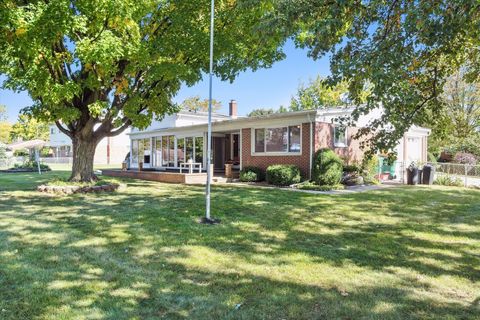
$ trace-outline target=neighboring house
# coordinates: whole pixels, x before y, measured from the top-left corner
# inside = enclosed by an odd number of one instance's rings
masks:
[[[264,169],[273,164],[294,164],[300,168],[304,177],[309,177],[311,173],[313,153],[322,148],[331,148],[349,163],[361,162],[363,155],[359,141],[352,138],[362,126],[366,126],[371,119],[379,115],[379,111],[363,117],[357,122],[357,126],[345,128],[335,124],[335,119],[351,114],[352,109],[328,109],[281,113],[277,113],[251,118],[237,117],[237,103],[233,100],[229,104],[230,112],[229,116],[214,114],[212,128],[212,161],[215,171],[223,171],[225,163],[231,163],[238,169],[248,166],[256,166]],[[142,162],[144,168],[152,168],[163,170],[179,168],[181,163],[191,161],[202,163],[205,169],[206,159],[207,113],[181,112],[175,115],[166,117],[163,121],[155,122],[145,130],[134,130],[130,133],[131,151],[130,168],[138,168]],[[427,161],[427,140],[430,130],[413,126],[399,142],[396,148],[400,161]]]
[[[130,140],[128,136],[130,129],[127,129],[122,133],[114,137],[107,137],[101,140],[98,144],[95,153],[94,164],[121,164],[125,159],[130,149]],[[71,162],[71,158],[73,157],[72,143],[70,138],[59,130],[55,125],[50,125],[50,142],[49,144],[52,150],[54,158],[56,162]]]
[[[35,155],[35,150],[39,150],[43,148],[47,143],[44,141],[40,139],[33,139],[35,140],[21,141],[17,141],[7,145],[7,150],[14,152],[20,150],[27,150],[30,158],[34,157]]]

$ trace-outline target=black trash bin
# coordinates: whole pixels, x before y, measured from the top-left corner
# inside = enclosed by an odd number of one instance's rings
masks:
[[[412,163],[407,169],[407,184],[410,185],[416,185],[419,183],[421,183],[421,176],[422,171],[418,169],[418,167],[414,164]]]
[[[422,172],[422,183],[428,185],[432,185],[434,180],[435,171],[435,167],[432,165],[427,164],[427,165],[424,166]]]

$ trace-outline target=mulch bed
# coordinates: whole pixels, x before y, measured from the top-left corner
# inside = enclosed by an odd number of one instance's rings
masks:
[[[20,168],[16,169],[10,169],[0,170],[0,173],[23,173],[38,172],[38,169],[23,169]],[[51,169],[41,169],[41,172],[46,172],[51,171]]]
[[[86,186],[55,186],[41,185],[37,187],[37,191],[46,193],[61,194],[68,194],[85,193],[108,192],[113,192],[119,189],[120,185],[118,184],[104,184],[106,185]]]

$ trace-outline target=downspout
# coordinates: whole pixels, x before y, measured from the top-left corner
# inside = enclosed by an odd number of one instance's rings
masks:
[[[314,120],[313,122],[311,118],[309,113],[308,115],[308,119],[310,123],[310,157],[309,164],[310,162],[309,169],[309,179],[313,178],[312,177],[313,156],[313,147],[314,149],[313,142],[313,128]]]

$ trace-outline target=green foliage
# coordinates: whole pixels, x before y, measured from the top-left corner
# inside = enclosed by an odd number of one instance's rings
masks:
[[[470,82],[480,79],[480,37],[478,33],[480,20],[478,1],[469,0],[449,1],[345,1],[307,0],[302,1],[278,0],[275,18],[277,27],[287,28],[298,46],[309,49],[309,55],[316,60],[327,54],[331,54],[329,83],[348,82],[349,98],[356,107],[353,116],[354,120],[381,105],[385,112],[382,118],[369,124],[368,129],[359,132],[372,143],[369,154],[384,150],[393,150],[398,141],[413,124],[428,124],[434,127],[438,116],[445,108],[445,102],[440,98],[444,82],[462,66],[465,70],[465,78]],[[371,89],[365,103],[361,103],[365,86]]]
[[[262,169],[257,167],[251,166],[245,166],[240,172],[240,181],[245,182],[254,182],[263,181],[265,178],[265,171]]]
[[[460,178],[454,177],[447,175],[440,175],[439,177],[438,175],[434,181],[434,184],[438,185],[449,186],[453,186],[460,187],[464,186],[464,184]]]
[[[15,155],[13,156],[20,157],[25,157],[30,156],[28,149],[18,149],[16,150],[15,150],[13,154]]]
[[[267,168],[266,173],[266,179],[268,183],[279,186],[288,186],[297,183],[301,182],[301,175],[300,170],[297,166],[293,165],[272,165]]]
[[[202,100],[198,95],[186,99],[182,102],[180,106],[182,110],[193,112],[196,112],[200,111],[204,112],[208,112],[209,101],[208,99],[204,99]],[[212,111],[216,111],[220,109],[222,106],[221,102],[218,101],[214,99],[212,99]]]
[[[378,156],[370,156],[372,157],[368,157],[364,158],[362,165],[362,174],[364,178],[364,182],[367,184],[379,184],[378,178],[374,178],[378,175],[379,167],[379,160]]]
[[[10,123],[4,121],[0,121],[0,143],[4,143],[7,144],[11,142],[11,137],[10,137],[12,129],[12,127]]]
[[[337,196],[326,196],[283,190],[218,186],[214,190],[214,215],[223,222],[212,229],[196,223],[204,206],[204,187],[122,179],[129,187],[112,195],[82,194],[66,198],[48,196],[32,189],[55,176],[67,177],[66,171],[54,171],[44,174],[0,174],[0,253],[0,308],[2,320],[39,319],[182,319],[195,320],[218,319],[283,319],[296,320],[319,319],[407,320],[416,319],[478,319],[477,299],[480,288],[478,268],[480,256],[479,236],[480,232],[479,215],[480,190],[448,188],[410,188],[402,187]]]
[[[343,172],[348,173],[360,173],[362,171],[361,166],[360,166],[356,164],[346,164],[344,165],[343,166]]]
[[[429,139],[429,151],[437,154],[445,150],[453,150],[453,152],[468,152],[480,156],[480,146],[478,142],[480,139],[480,134],[478,130],[480,127],[480,82],[468,83],[465,79],[465,71],[462,69],[446,79],[441,99],[445,106],[443,111],[435,116],[440,119],[432,127],[432,133]]]
[[[6,76],[5,88],[27,90],[35,104],[25,111],[41,120],[51,122],[59,120],[66,125],[65,129],[72,132],[80,131],[92,121],[99,120],[102,124],[97,130],[98,135],[104,135],[117,128],[132,124],[140,129],[150,125],[153,116],[160,117],[178,110],[171,100],[183,84],[192,85],[202,79],[202,74],[208,70],[209,58],[209,48],[210,2],[206,0],[174,2],[143,0],[136,1],[90,0],[75,2],[61,0],[45,2],[30,2],[27,6],[17,2],[0,3],[0,72]],[[266,16],[274,10],[273,1],[265,1],[260,6],[257,2],[229,1],[216,5],[215,56],[214,74],[223,80],[233,81],[240,71],[268,67],[285,56],[279,48],[285,38],[280,31],[269,30],[269,38],[259,28]]]
[[[312,80],[306,85],[302,84],[299,86],[298,91],[294,97],[292,97],[290,104],[290,111],[296,111],[326,108],[339,107],[347,107],[351,104],[348,98],[348,83],[344,81],[336,84],[330,84],[322,77],[318,76],[316,79]]]
[[[38,170],[38,166],[36,161],[28,160],[21,164],[15,164],[14,167],[15,169],[19,169],[34,170]],[[43,171],[49,171],[51,170],[49,166],[45,164],[41,163],[40,164],[40,169]]]
[[[274,109],[270,108],[259,108],[251,111],[247,116],[250,117],[255,117],[264,116],[276,113],[276,112]]]
[[[46,123],[55,123],[70,137],[77,137],[72,142],[78,146],[73,165],[72,179],[89,180],[93,177],[92,167],[93,155],[87,152],[99,139],[120,133],[130,126],[142,129],[148,126],[153,118],[162,119],[165,115],[177,112],[179,107],[171,101],[183,85],[191,86],[200,81],[209,68],[210,1],[118,0],[88,0],[78,1],[59,0],[55,1],[0,1],[0,73],[6,77],[3,88],[26,91],[35,103],[23,111]],[[280,29],[261,30],[268,17],[275,9],[273,0],[261,1],[247,1],[234,0],[217,3],[215,14],[215,53],[214,74],[223,81],[233,81],[240,72],[267,68],[284,57],[281,47],[288,35]]]
[[[433,152],[428,152],[428,162],[433,163],[437,163],[438,159],[439,158],[432,153]]]
[[[343,161],[333,150],[326,148],[317,151],[314,156],[313,162],[312,179],[316,184],[321,185],[336,185],[340,183],[342,177],[343,169]]]
[[[40,139],[48,142],[50,133],[48,124],[40,122],[38,120],[27,114],[22,114],[18,116],[18,122],[13,125],[10,135],[11,139],[16,140],[20,139],[25,141],[29,140]]]
[[[83,187],[94,186],[99,186],[109,184],[121,184],[120,180],[112,178],[107,178],[105,179],[101,178],[95,181],[89,182],[73,182],[68,180],[68,179],[60,177],[56,177],[54,178],[49,180],[45,183],[43,184],[50,186],[79,186]]]
[[[297,185],[297,188],[303,190],[323,191],[340,190],[341,190],[345,189],[344,185],[340,184],[332,185],[319,185],[313,182],[309,181],[308,182],[304,182]]]

